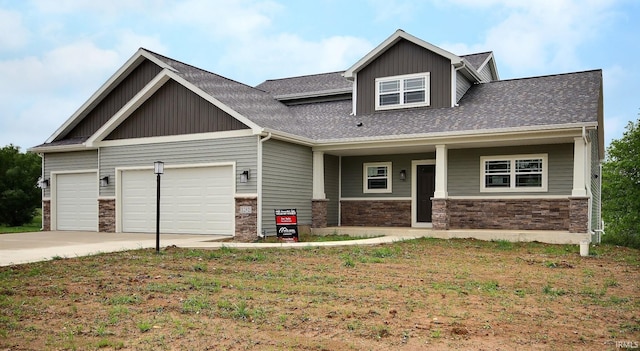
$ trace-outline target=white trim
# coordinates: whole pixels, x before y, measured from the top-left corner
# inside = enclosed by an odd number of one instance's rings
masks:
[[[586,177],[585,173],[586,173],[587,164],[586,153],[587,152],[584,137],[574,137],[574,151],[573,174],[573,183],[572,196],[577,197],[587,196],[586,185],[587,187]]]
[[[325,187],[324,176],[324,152],[314,151],[312,153],[313,160],[312,179],[312,199],[317,200],[326,199]]]
[[[98,196],[98,200],[115,200],[116,198],[116,196]]]
[[[50,230],[53,231],[58,230],[57,225],[57,176],[61,175],[70,174],[96,173],[95,195],[97,200],[99,197],[99,179],[98,169],[80,169],[82,170],[58,171],[51,171],[49,175],[50,179],[50,188],[49,186],[50,194],[49,198],[50,204]],[[99,230],[99,213],[98,200],[95,204],[97,217],[95,218],[96,222],[96,226],[95,231],[98,232]]]
[[[405,39],[411,42],[450,60],[452,64],[458,64],[462,61],[460,57],[449,52],[425,41],[407,33],[399,29],[384,41],[366,55],[352,66],[344,72],[344,77],[350,79],[354,78],[354,74],[358,72],[363,67],[371,62],[383,53],[389,48],[401,39]]]
[[[368,163],[363,163],[363,193],[392,193],[393,171],[392,162],[372,162]],[[387,187],[384,189],[368,189],[368,167],[387,167],[387,173],[386,177],[387,181]]]
[[[256,193],[236,193],[234,196],[235,199],[256,199],[258,198],[258,194]]]
[[[354,73],[353,76],[353,82],[352,101],[352,115],[357,115],[357,85],[358,87],[357,80],[357,73]]]
[[[525,199],[541,199],[539,200],[548,199],[569,199],[572,195],[545,195],[547,194],[539,195],[528,194],[516,195],[504,195],[500,194],[495,196],[488,195],[480,196],[449,196],[448,199],[457,200],[502,200]]]
[[[413,198],[409,197],[352,197],[342,198],[341,196],[340,201],[403,201],[410,200]]]
[[[440,145],[436,145],[436,156],[435,183],[435,187],[434,198],[443,199],[447,198],[448,194],[448,150],[446,145],[438,144]]]
[[[548,192],[548,154],[544,153],[545,154],[518,154],[510,155],[480,156],[480,192],[487,193],[498,193],[521,192],[525,193],[532,192]],[[516,187],[516,161],[524,159],[542,159],[541,187]],[[510,186],[507,188],[494,188],[486,187],[485,161],[510,161],[510,167],[509,173],[510,181]]]
[[[125,77],[138,67],[146,58],[164,69],[173,69],[152,54],[141,48],[124,63],[99,89],[81,106],[76,110],[72,116],[63,123],[44,143],[49,143],[54,140],[70,127],[73,123],[78,118],[93,104],[104,94],[117,84],[121,79]]]
[[[412,227],[421,228],[428,228],[432,227],[432,223],[428,222],[418,222],[417,219],[417,167],[421,165],[436,165],[436,160],[432,159],[426,159],[424,160],[412,160],[411,165],[412,178],[411,183],[411,217]],[[436,173],[437,171],[437,165],[436,167]]]
[[[375,78],[375,111],[419,107],[430,106],[430,94],[431,90],[430,85],[430,72],[424,72],[420,73],[400,75]],[[407,79],[424,78],[424,95],[425,100],[421,102],[408,103],[404,102],[404,83]],[[397,80],[399,87],[397,92],[399,100],[398,104],[386,105],[380,105],[380,84],[386,82],[392,82]]]
[[[190,141],[220,139],[250,136],[255,135],[253,131],[249,129],[238,130],[217,132],[213,132],[190,134],[163,136],[138,138],[111,140],[96,142],[95,146],[102,147],[123,146],[148,144]]]

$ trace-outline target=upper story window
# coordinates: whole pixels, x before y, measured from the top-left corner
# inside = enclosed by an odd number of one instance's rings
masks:
[[[391,173],[391,162],[384,162],[382,163],[365,163],[363,166],[364,175],[363,184],[363,193],[388,193],[392,192],[391,182],[392,184]]]
[[[424,73],[380,78],[376,78],[375,83],[376,84],[375,91],[376,96],[375,105],[375,110],[379,110],[425,106],[429,106],[430,102],[429,96],[430,90],[430,74],[428,72]]]
[[[531,155],[495,156],[481,157],[481,192],[542,192],[547,191],[547,154]]]

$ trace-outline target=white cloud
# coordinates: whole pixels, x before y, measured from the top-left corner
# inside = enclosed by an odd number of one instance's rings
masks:
[[[487,30],[484,42],[469,46],[452,43],[444,45],[449,48],[466,48],[472,51],[494,50],[502,66],[507,66],[516,76],[525,72],[549,72],[551,66],[554,71],[574,70],[579,66],[580,60],[577,55],[578,48],[597,35],[599,26],[612,18],[610,10],[611,1],[591,1],[559,0],[535,1],[479,0],[454,0],[455,3],[466,7],[491,8],[498,20],[496,25]]]
[[[22,21],[22,16],[20,13],[13,11],[7,11],[0,8],[0,52],[13,50],[21,48],[25,46],[29,37],[29,30],[24,25]]]
[[[159,38],[155,37],[142,35],[135,33],[129,29],[124,29],[118,35],[118,43],[116,47],[117,52],[123,57],[132,56],[140,47],[163,54],[169,51]]]

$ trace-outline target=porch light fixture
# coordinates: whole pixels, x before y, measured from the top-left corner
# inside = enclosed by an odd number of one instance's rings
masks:
[[[154,164],[154,172],[157,177],[157,186],[156,209],[156,252],[159,253],[160,247],[160,182],[161,174],[163,174],[164,168],[164,162],[160,161],[156,161]]]
[[[49,188],[50,183],[49,179],[41,179],[40,181],[39,179],[38,185],[41,189],[45,189]]]
[[[406,179],[406,169],[405,171],[404,169],[400,171],[399,178],[401,181],[405,181]]]
[[[248,170],[244,170],[240,175],[240,182],[243,183],[247,183],[250,178],[250,171]]]
[[[100,187],[104,187],[108,186],[109,182],[109,180],[108,176],[104,176],[106,177],[100,178]]]

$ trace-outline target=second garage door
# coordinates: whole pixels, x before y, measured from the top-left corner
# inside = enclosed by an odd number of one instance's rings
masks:
[[[212,234],[233,235],[233,227],[235,210],[233,184],[233,168],[229,166],[218,166],[214,167],[165,168],[165,172],[161,177],[161,220],[160,229],[161,233]],[[139,232],[154,233],[156,225],[156,176],[152,170],[130,170],[121,172],[121,200],[122,232]]]

